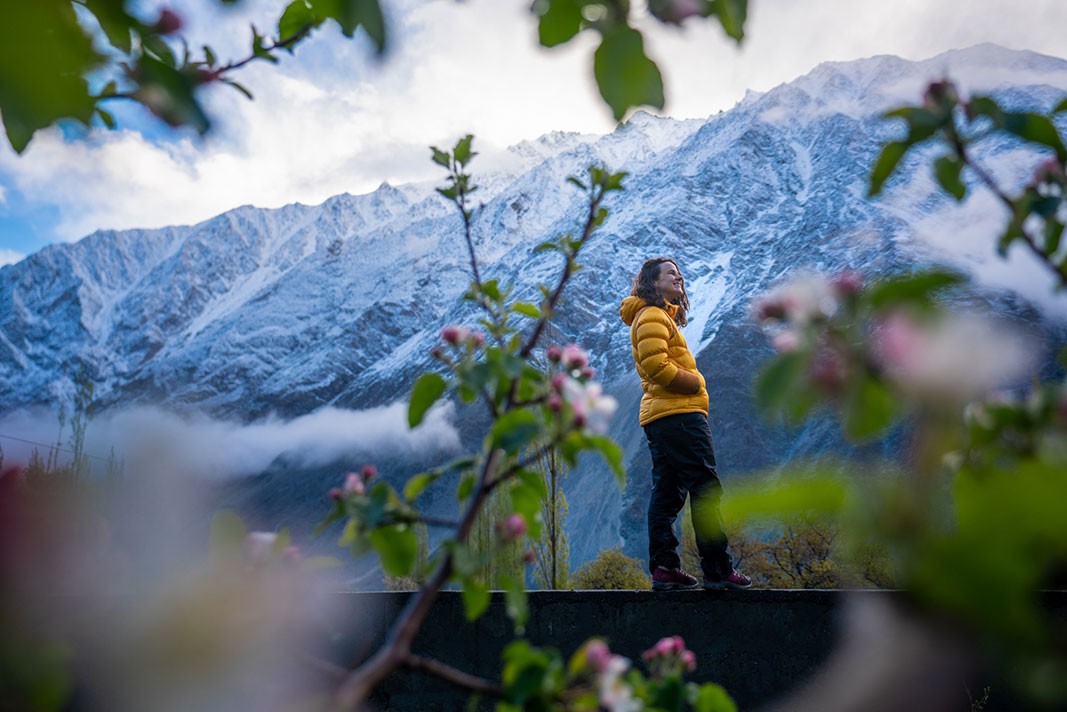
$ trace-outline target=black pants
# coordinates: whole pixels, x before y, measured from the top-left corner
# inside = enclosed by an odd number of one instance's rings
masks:
[[[704,576],[711,581],[721,580],[731,573],[732,565],[719,509],[722,487],[717,475],[711,435],[706,416],[700,412],[667,416],[653,421],[644,427],[650,450],[653,465],[651,493],[648,512],[649,552],[650,572],[657,567],[676,568],[680,566],[677,538],[674,531],[674,524],[689,495],[697,544]]]

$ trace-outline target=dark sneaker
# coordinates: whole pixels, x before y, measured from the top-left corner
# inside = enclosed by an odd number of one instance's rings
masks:
[[[679,568],[668,569],[659,565],[654,571],[652,575],[652,586],[653,590],[664,590],[687,589],[697,588],[698,584],[697,579]]]
[[[751,579],[734,568],[725,579],[718,581],[712,581],[705,577],[703,578],[702,585],[704,589],[712,590],[733,589],[747,589],[751,587],[752,583]]]

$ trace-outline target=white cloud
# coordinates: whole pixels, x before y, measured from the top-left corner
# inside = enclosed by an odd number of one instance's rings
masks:
[[[455,411],[449,402],[430,410],[423,424],[413,431],[407,427],[405,402],[359,412],[328,407],[288,421],[270,419],[252,424],[215,420],[205,416],[180,416],[157,408],[139,407],[110,412],[93,420],[88,428],[86,449],[93,457],[104,458],[112,449],[127,461],[151,454],[152,462],[166,462],[172,470],[210,478],[229,478],[263,473],[277,457],[284,456],[294,464],[311,467],[323,466],[344,458],[388,458],[410,454],[450,456],[460,448],[458,434],[451,422]],[[58,424],[54,414],[21,412],[0,419],[0,444],[10,459],[27,460],[34,447],[26,442],[47,443],[56,441]],[[38,447],[44,457],[47,447]]]
[[[72,241],[98,228],[154,227],[199,221],[244,203],[273,208],[289,202],[318,203],[339,192],[367,193],[384,180],[395,183],[439,177],[428,159],[428,144],[445,145],[472,131],[483,153],[554,130],[604,133],[614,126],[591,81],[594,38],[590,32],[564,47],[544,50],[536,46],[536,22],[529,12],[529,0],[405,0],[388,4],[394,27],[392,50],[382,64],[370,57],[367,41],[346,41],[335,27],[323,27],[277,66],[253,62],[238,77],[257,97],[250,103],[225,86],[211,90],[207,100],[217,128],[205,141],[185,137],[160,143],[133,132],[94,132],[86,142],[63,140],[56,131],[40,133],[22,158],[0,150],[0,188],[17,187],[30,208],[53,205],[59,211],[58,237]],[[713,23],[691,23],[679,31],[644,17],[649,53],[661,64],[667,85],[669,113],[679,117],[703,117],[733,106],[748,89],[765,90],[810,71],[819,62],[894,53],[914,60],[985,41],[1067,57],[1067,3],[1049,0],[1016,5],[1006,0],[862,2],[851,0],[753,0],[745,43],[739,48]],[[227,12],[187,0],[170,3],[187,16],[192,46],[211,43],[225,60],[247,53],[249,22],[266,31],[285,5],[281,0],[250,0]]]
[[[21,261],[25,256],[24,254],[8,249],[0,248],[0,266],[11,264]]]

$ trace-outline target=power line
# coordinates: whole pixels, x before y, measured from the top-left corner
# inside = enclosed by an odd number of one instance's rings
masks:
[[[0,432],[0,438],[11,440],[47,448],[60,452],[76,455],[74,451],[60,447],[56,444],[44,443],[4,434]],[[102,457],[83,453],[85,457],[106,462],[110,459]]]

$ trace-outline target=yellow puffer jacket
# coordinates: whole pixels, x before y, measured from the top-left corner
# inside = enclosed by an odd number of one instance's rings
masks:
[[[649,305],[640,297],[630,296],[623,300],[619,310],[622,321],[631,328],[632,353],[644,392],[640,406],[639,422],[641,426],[668,415],[699,412],[707,415],[709,403],[705,380],[698,370],[695,359],[674,320],[678,308],[670,303],[663,308]]]

